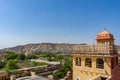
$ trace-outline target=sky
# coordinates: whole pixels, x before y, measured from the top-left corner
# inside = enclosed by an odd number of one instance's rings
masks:
[[[96,35],[100,32],[105,28],[111,33],[114,35],[116,44],[120,44],[120,4],[119,6],[120,0],[0,0],[0,49],[21,45],[32,43],[40,43],[44,42],[49,43],[75,43],[79,44],[82,43],[95,44]]]

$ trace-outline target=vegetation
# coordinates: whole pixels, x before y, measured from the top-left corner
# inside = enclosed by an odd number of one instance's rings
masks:
[[[16,54],[13,52],[7,52],[5,56],[6,59],[9,60],[13,60],[17,58],[17,54]]]
[[[72,71],[72,61],[71,60],[67,60],[67,62],[66,60],[63,66],[62,64],[63,70],[63,72],[66,73],[69,71]]]
[[[6,69],[12,70],[17,69],[19,69],[19,66],[17,65],[17,61],[11,60],[9,60],[6,65]]]
[[[61,54],[57,55],[56,55],[55,59],[56,61],[60,61],[60,63],[63,59],[64,61],[64,55],[59,55]]]
[[[59,71],[58,73],[54,75],[54,77],[59,78],[61,77],[57,76],[62,73],[65,74],[69,71],[72,71],[72,59],[71,55],[64,55],[63,53],[59,53],[55,55],[51,53],[47,52],[44,52],[39,54],[41,58],[42,57],[46,58],[50,61],[57,61],[61,62],[62,68],[62,72],[61,70],[59,74]]]
[[[17,73],[17,70],[9,70],[9,72],[8,70],[9,74],[13,75]]]
[[[25,60],[25,54],[18,54],[17,57],[18,60]]]
[[[18,63],[17,63],[20,68],[23,68],[32,67],[32,62],[28,59],[24,59],[26,60],[19,60]]]
[[[57,78],[57,80],[62,78],[66,75],[64,73],[60,71],[60,72],[55,73],[54,76],[56,80]]]
[[[27,55],[26,58],[27,59],[36,59],[38,57],[32,54],[31,55]]]
[[[39,66],[47,65],[47,63],[43,62],[34,62],[33,60],[32,65],[32,67]]]
[[[11,74],[15,74],[16,73],[16,69],[23,68],[39,66],[47,65],[47,63],[43,62],[39,62],[31,61],[31,59],[39,59],[39,57],[41,57],[47,59],[49,61],[58,61],[60,62],[62,66],[62,70],[57,72],[57,73],[54,74],[54,76],[56,79],[57,80],[64,77],[65,75],[68,71],[72,71],[72,59],[71,55],[63,55],[63,53],[54,54],[47,52],[42,52],[38,54],[34,54],[33,56],[33,54],[25,56],[24,54],[16,54],[13,52],[7,52],[3,59],[5,59],[3,63],[3,61],[0,61],[0,69],[5,70]]]
[[[40,54],[40,56],[45,58],[49,58],[53,56],[52,53],[46,52],[44,52]]]
[[[6,62],[4,62],[0,61],[0,69],[4,68],[6,64]]]
[[[50,61],[54,61],[53,56],[53,54],[49,52],[42,52],[42,54],[41,52],[39,56],[45,58]]]
[[[21,60],[25,60],[25,54],[16,54],[13,52],[7,52],[5,56],[6,60],[15,60],[13,59]]]

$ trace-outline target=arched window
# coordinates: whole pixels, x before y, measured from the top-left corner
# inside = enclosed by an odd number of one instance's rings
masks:
[[[92,62],[91,58],[86,58],[85,61],[85,66],[88,67],[92,67]]]
[[[76,80],[80,80],[78,77]]]
[[[4,77],[2,75],[2,80],[3,80]]]
[[[76,80],[80,80],[80,77],[77,77]]]
[[[4,76],[5,80],[7,79],[6,76],[7,75]]]
[[[102,58],[98,58],[96,61],[96,68],[99,68],[104,69],[104,62]]]
[[[75,63],[77,66],[81,66],[81,58],[77,57],[75,61]]]

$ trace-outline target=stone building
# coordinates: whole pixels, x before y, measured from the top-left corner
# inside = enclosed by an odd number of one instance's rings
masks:
[[[0,80],[8,80],[9,78],[8,73],[5,71],[0,71]]]
[[[97,41],[96,45],[76,45],[74,46],[73,61],[73,80],[120,80],[120,75],[119,77],[120,73],[118,63],[118,58],[119,54],[118,54],[116,46],[114,44],[114,36],[110,33],[107,31],[105,30],[99,33],[98,34],[96,38],[96,43]]]

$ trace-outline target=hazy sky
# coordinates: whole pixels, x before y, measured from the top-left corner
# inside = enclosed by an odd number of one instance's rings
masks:
[[[101,32],[104,28],[108,28],[106,29],[113,34],[116,40],[114,41],[118,44],[120,44],[120,0],[0,0],[0,48],[2,48],[14,46],[31,43],[51,42],[54,43],[86,43],[91,44],[95,43],[95,40],[97,33]]]

